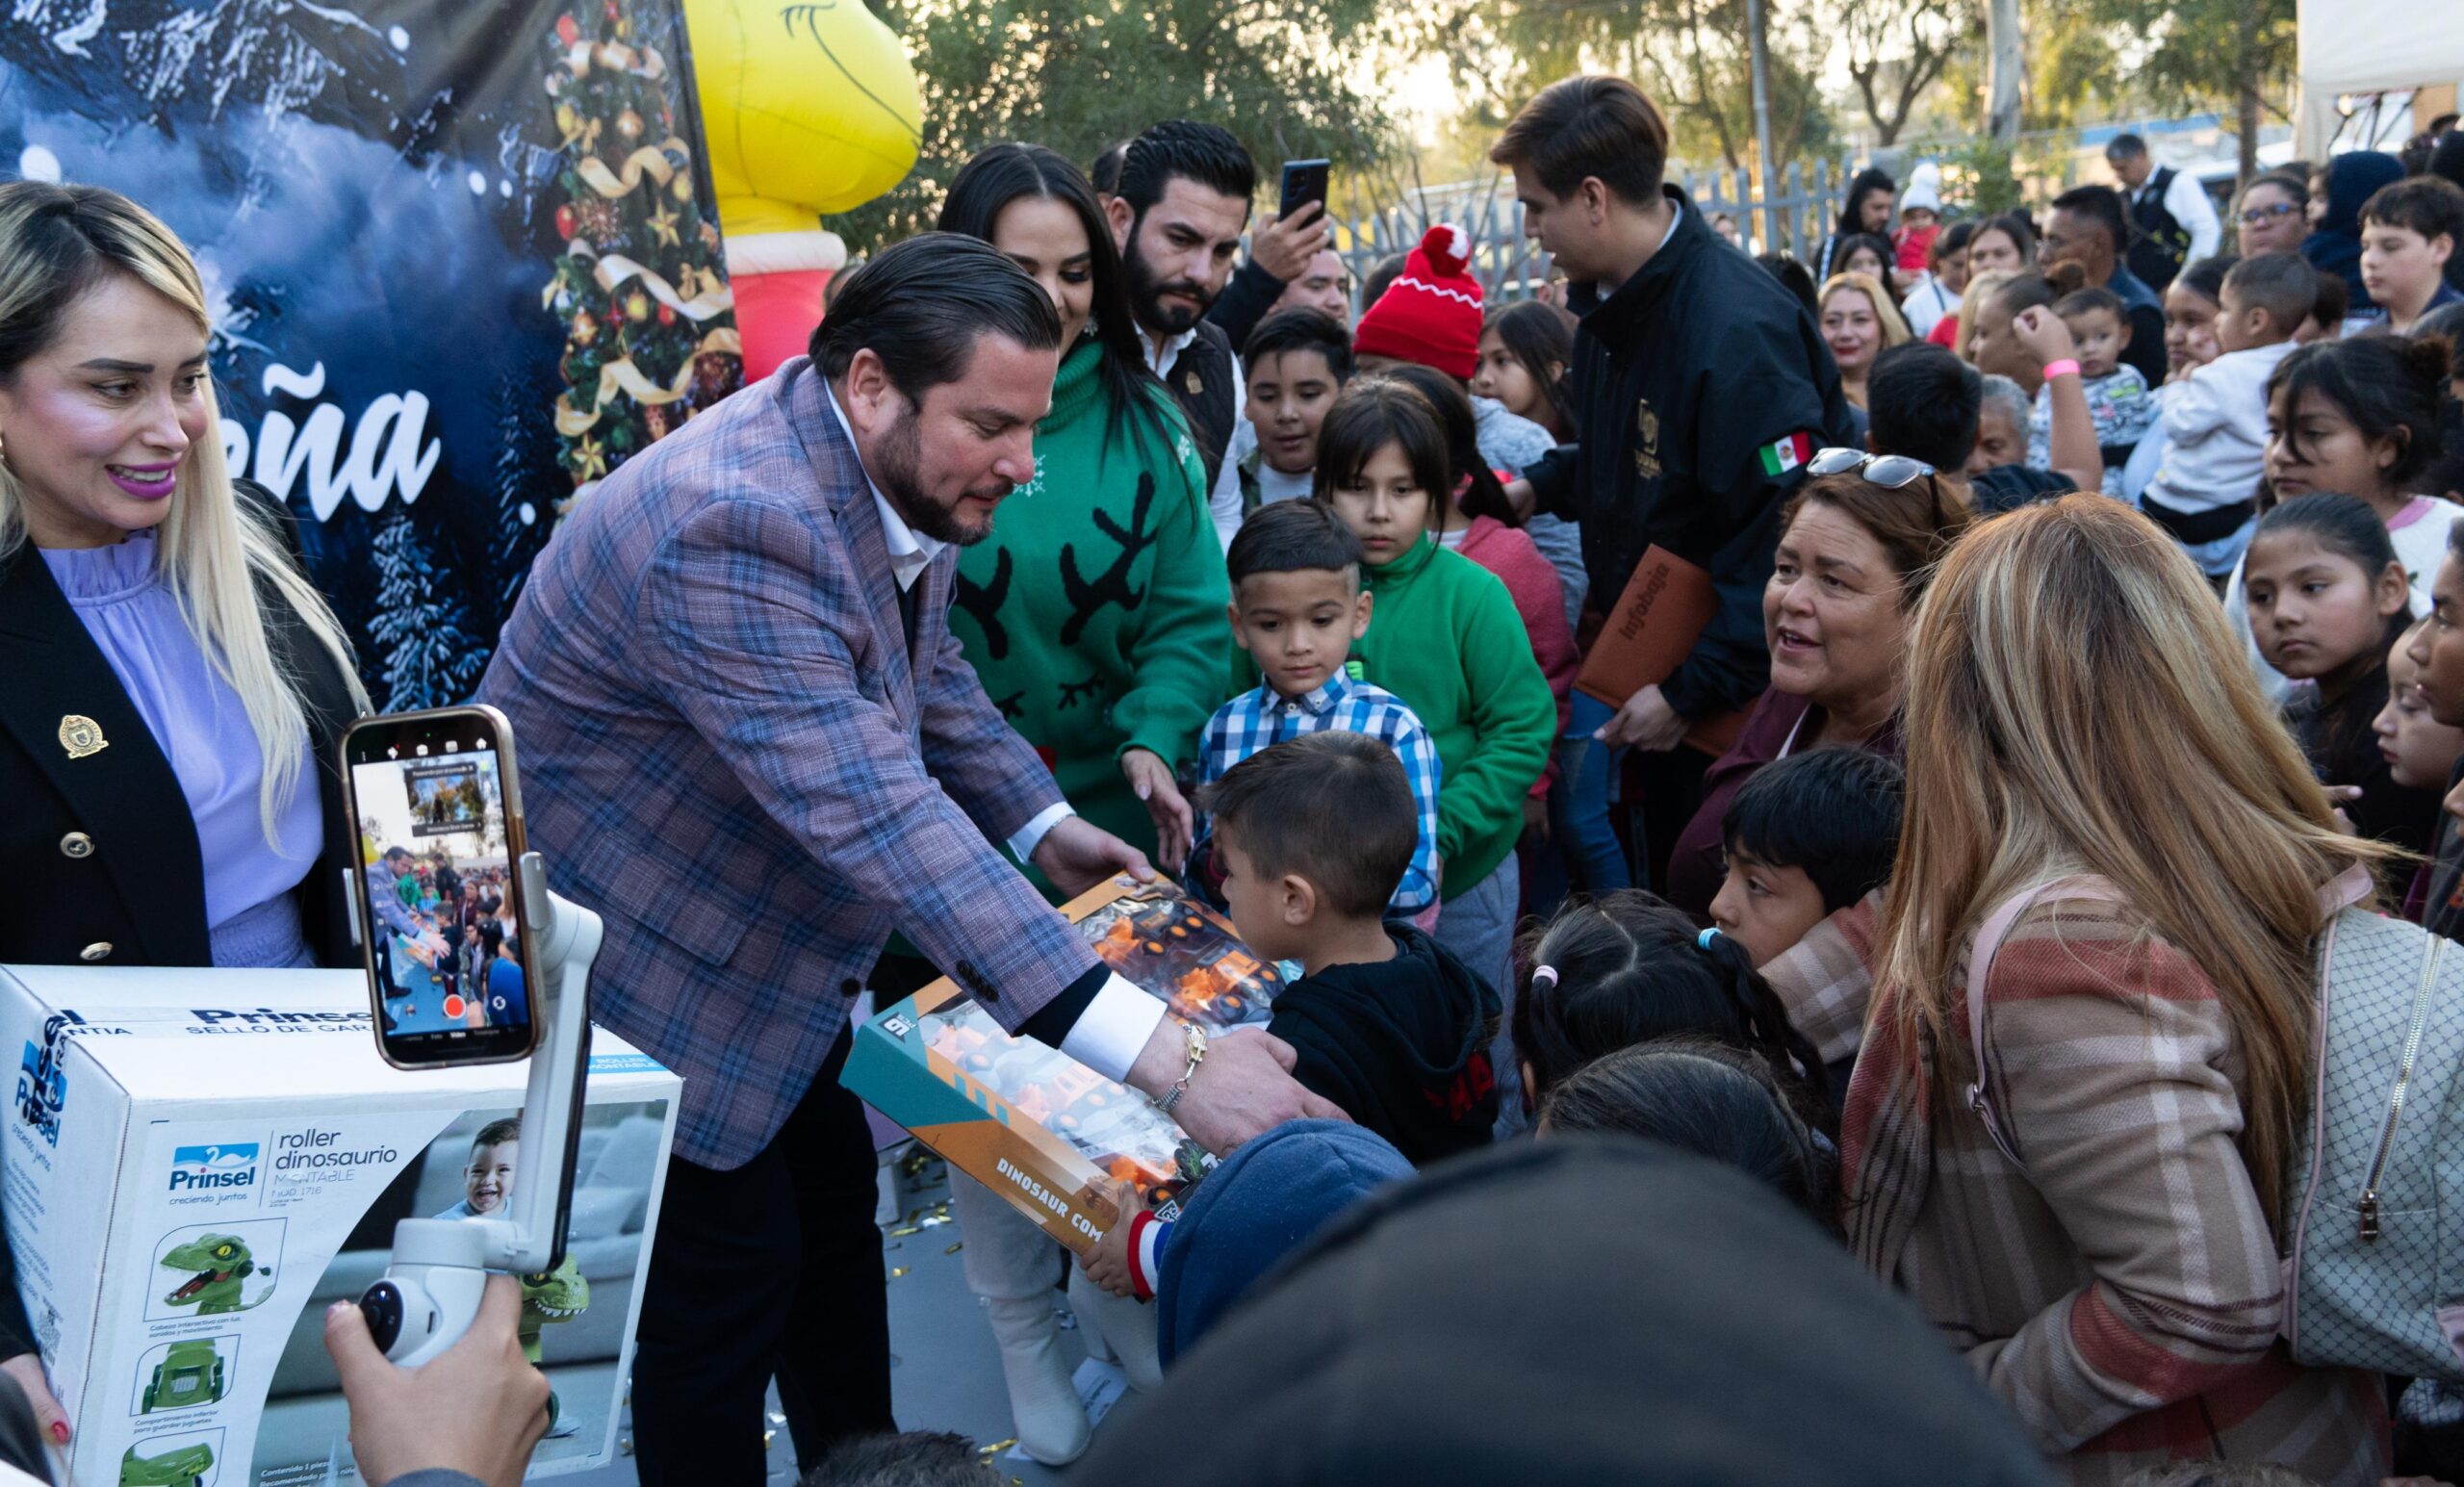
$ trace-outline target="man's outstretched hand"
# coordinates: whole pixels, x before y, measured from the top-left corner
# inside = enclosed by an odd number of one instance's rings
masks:
[[[417,1470],[441,1469],[459,1472],[495,1487],[519,1487],[534,1448],[548,1429],[549,1381],[522,1353],[518,1335],[521,1291],[511,1276],[492,1275],[470,1331],[450,1348],[416,1371],[391,1363],[377,1347],[355,1302],[337,1302],[326,1314],[323,1333],[348,1406],[350,1445],[364,1481],[379,1487]]]
[[[1290,1044],[1260,1029],[1246,1029],[1212,1036],[1203,1061],[1172,1115],[1183,1130],[1203,1148],[1220,1157],[1287,1120],[1322,1118],[1348,1121],[1350,1117],[1338,1106],[1303,1087],[1292,1075],[1297,1056]],[[1130,1084],[1152,1096],[1160,1096],[1179,1080],[1186,1065],[1186,1042],[1181,1024],[1168,1017],[1162,1020],[1131,1071]]]
[[[1075,897],[1120,872],[1145,883],[1156,876],[1145,854],[1078,815],[1067,816],[1052,827],[1031,856],[1032,862],[1064,893]]]

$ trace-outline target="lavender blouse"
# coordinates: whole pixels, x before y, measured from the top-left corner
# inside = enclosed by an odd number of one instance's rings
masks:
[[[184,621],[177,600],[154,567],[157,544],[149,531],[112,547],[39,551],[58,584],[115,672],[172,769],[191,808],[201,851],[206,916],[215,966],[314,966],[292,892],[315,863],[321,848],[322,825],[314,763],[304,725],[298,742],[303,763],[291,800],[276,812],[276,842],[269,843],[259,817],[262,753],[238,693],[211,667],[202,644]]]

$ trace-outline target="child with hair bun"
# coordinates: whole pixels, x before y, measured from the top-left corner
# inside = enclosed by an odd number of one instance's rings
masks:
[[[1671,1036],[1705,1038],[1754,1056],[1768,1068],[1801,1115],[1829,1135],[1835,1130],[1833,1096],[1820,1055],[1789,1022],[1783,1006],[1740,944],[1715,930],[1698,931],[1690,917],[1649,892],[1629,890],[1567,905],[1544,926],[1527,932],[1518,950],[1519,988],[1511,1009],[1512,1041],[1528,1110],[1537,1111],[1556,1087],[1593,1061],[1626,1047]]]

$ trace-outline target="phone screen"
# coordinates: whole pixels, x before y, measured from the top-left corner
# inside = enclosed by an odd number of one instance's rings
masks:
[[[476,707],[363,720],[345,736],[344,748],[352,814],[362,851],[359,916],[381,1047],[390,1061],[405,1064],[494,1062],[524,1057],[533,1045],[530,984],[534,958],[516,865],[523,850],[518,808],[499,715]]]

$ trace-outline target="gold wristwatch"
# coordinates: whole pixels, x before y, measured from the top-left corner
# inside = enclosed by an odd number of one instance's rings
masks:
[[[1168,1115],[1172,1114],[1187,1091],[1191,1082],[1206,1056],[1207,1038],[1203,1028],[1193,1022],[1184,1022],[1183,1027],[1186,1042],[1187,1064],[1180,1079],[1162,1096],[1152,1101],[1156,1108]]]

